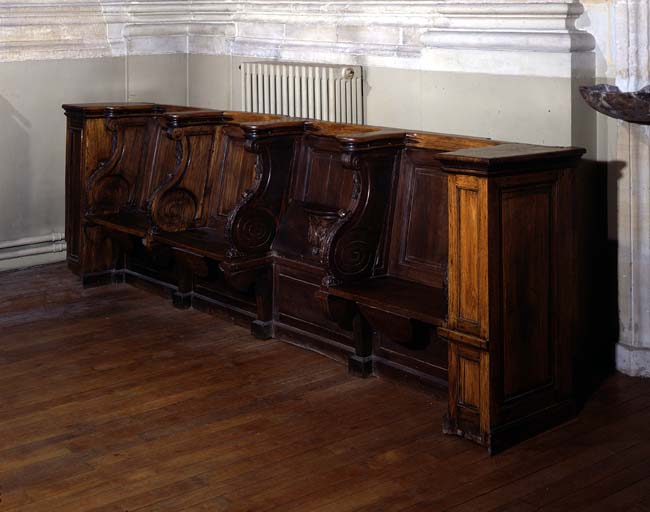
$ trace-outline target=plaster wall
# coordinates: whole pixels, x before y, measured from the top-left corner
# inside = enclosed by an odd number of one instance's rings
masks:
[[[187,55],[112,57],[85,59],[39,60],[0,62],[0,155],[0,219],[0,243],[64,231],[65,118],[61,107],[63,103],[101,102],[149,99],[155,101],[185,104],[187,100]],[[11,247],[0,249],[0,270],[62,260],[64,256],[62,244],[48,244],[52,251],[37,255],[1,260],[3,254],[35,247]]]

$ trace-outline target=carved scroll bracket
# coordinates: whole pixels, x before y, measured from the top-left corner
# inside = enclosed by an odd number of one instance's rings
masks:
[[[246,191],[229,214],[225,229],[225,238],[231,244],[226,257],[232,259],[253,254],[261,254],[269,250],[277,228],[279,214],[283,204],[291,168],[295,143],[304,132],[305,126],[303,121],[271,121],[241,125],[246,134],[245,149],[256,155],[254,182],[250,190]]]
[[[341,161],[344,169],[352,172],[352,189],[350,201],[350,210],[331,223],[321,244],[321,261],[328,271],[322,282],[323,286],[335,286],[347,281],[352,281],[372,275],[381,234],[380,224],[376,220],[385,218],[390,200],[390,191],[395,171],[399,162],[400,153],[405,144],[405,132],[379,131],[350,136],[340,136],[339,141],[343,150]]]

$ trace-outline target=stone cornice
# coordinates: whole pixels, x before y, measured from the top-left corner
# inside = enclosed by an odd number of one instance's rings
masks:
[[[0,0],[0,60],[21,60],[51,58],[119,56],[129,54],[197,53],[382,65],[399,67],[426,68],[437,62],[431,53],[473,51],[538,52],[560,54],[588,52],[594,48],[593,36],[575,29],[575,20],[583,11],[580,4],[560,1],[541,2],[529,0],[480,2],[476,1],[387,0],[328,1],[208,0],[132,1],[116,0],[40,2]]]

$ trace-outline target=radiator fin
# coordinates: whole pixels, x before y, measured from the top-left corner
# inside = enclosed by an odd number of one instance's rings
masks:
[[[248,112],[264,113],[356,124],[364,124],[363,77],[361,66],[314,65],[310,64],[281,62],[274,63],[264,62],[243,62],[241,68],[242,108]]]

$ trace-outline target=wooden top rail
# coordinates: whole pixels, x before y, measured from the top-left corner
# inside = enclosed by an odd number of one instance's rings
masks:
[[[67,116],[81,117],[91,119],[96,118],[113,117],[141,116],[161,114],[166,112],[185,111],[207,111],[212,109],[204,109],[193,107],[159,104],[148,102],[129,103],[117,102],[112,103],[96,103],[74,104],[63,104],[62,106]]]

